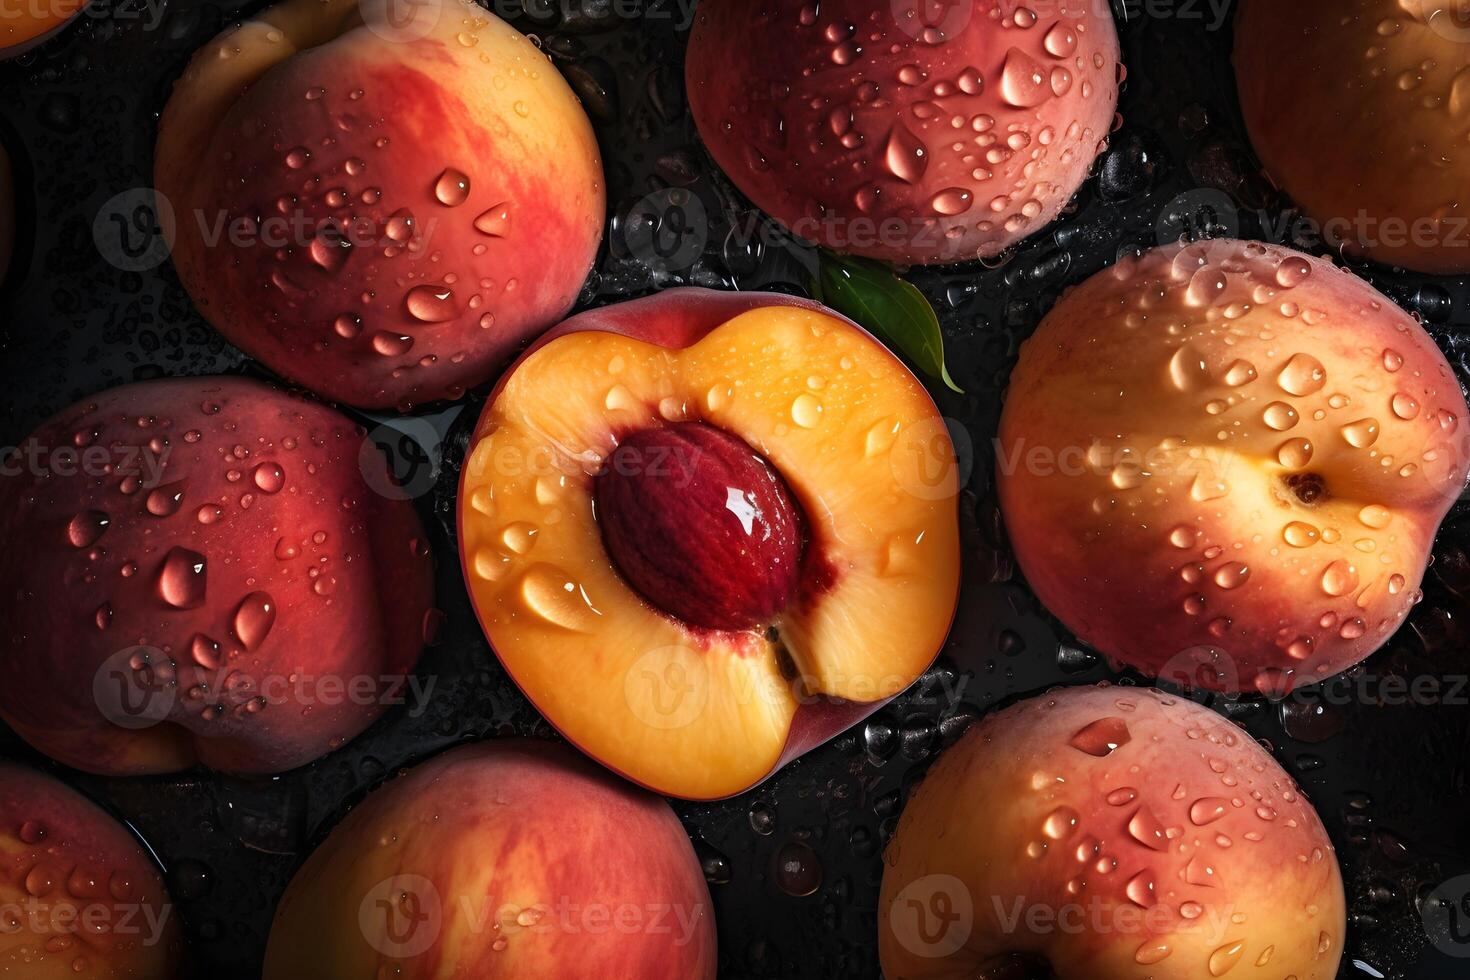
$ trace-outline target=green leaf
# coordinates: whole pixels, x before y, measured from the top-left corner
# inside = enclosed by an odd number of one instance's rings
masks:
[[[812,292],[817,301],[857,322],[886,344],[901,353],[925,373],[940,380],[953,391],[964,394],[950,377],[945,362],[942,333],[936,313],[926,298],[915,286],[899,277],[885,264],[869,259],[837,255],[823,250],[819,256],[818,272],[812,284]]]

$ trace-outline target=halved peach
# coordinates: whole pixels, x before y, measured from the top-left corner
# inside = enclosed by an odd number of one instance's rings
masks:
[[[0,9],[0,61],[15,57],[47,41],[69,23],[84,8],[86,0],[25,0]]]
[[[459,534],[464,571],[481,623],[507,671],[558,729],[602,763],[659,792],[698,800],[742,792],[902,691],[926,668],[945,639],[956,603],[959,569],[954,451],[935,405],[912,373],[859,327],[814,303],[782,296],[683,289],[575,317],[547,335],[503,379],[479,425],[462,477]]]

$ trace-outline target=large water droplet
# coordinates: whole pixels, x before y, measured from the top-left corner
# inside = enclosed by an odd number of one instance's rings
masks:
[[[585,632],[593,628],[600,613],[592,604],[584,589],[559,569],[547,564],[537,564],[527,571],[519,584],[519,597],[527,611],[549,624],[572,632]]]
[[[1212,977],[1220,977],[1231,971],[1239,962],[1245,950],[1245,941],[1234,941],[1221,946],[1211,953],[1208,962],[1208,968]]]
[[[1375,419],[1367,418],[1347,424],[1341,429],[1344,439],[1352,446],[1356,448],[1367,448],[1371,446],[1377,441],[1380,430],[1379,422]]]
[[[76,548],[85,548],[97,542],[110,524],[110,516],[101,510],[87,510],[76,515],[68,524],[67,537],[70,544]]]
[[[1326,370],[1320,361],[1311,355],[1299,353],[1291,357],[1278,376],[1278,383],[1283,390],[1292,395],[1305,397],[1318,391],[1326,384]]]
[[[207,564],[205,556],[197,552],[176,546],[168,552],[160,569],[157,584],[159,596],[169,605],[178,609],[191,609],[202,605],[205,599],[207,579]]]
[[[1338,560],[1331,563],[1324,572],[1321,582],[1323,591],[1330,596],[1339,597],[1347,594],[1356,589],[1359,583],[1359,572],[1355,566],[1344,560]]]
[[[454,320],[459,314],[452,289],[447,285],[435,284],[433,285],[419,285],[412,288],[406,293],[405,304],[409,314],[420,321],[434,323]]]
[[[1018,108],[1033,108],[1047,101],[1052,93],[1047,81],[1048,75],[1030,55],[1015,46],[1007,52],[1001,75],[1000,94],[1007,103]]]
[[[894,176],[908,183],[918,183],[923,177],[928,165],[928,151],[922,140],[905,127],[902,122],[897,122],[889,134],[885,150],[884,161],[887,168]]]
[[[509,234],[511,221],[510,208],[509,203],[500,203],[479,214],[474,221],[474,227],[483,234],[494,237],[504,237]]]
[[[439,202],[447,206],[456,207],[462,204],[467,200],[470,190],[470,178],[461,171],[453,168],[446,168],[439,176],[434,186],[434,193]]]
[[[265,639],[273,626],[276,616],[276,607],[273,599],[267,592],[257,591],[246,595],[235,611],[233,622],[234,633],[248,650],[256,650]]]
[[[1107,757],[1119,748],[1131,741],[1131,734],[1124,719],[1117,717],[1105,717],[1089,724],[1080,730],[1070,739],[1069,744],[1080,751],[1099,758]]]
[[[1168,849],[1168,841],[1162,824],[1148,807],[1144,806],[1135,813],[1128,825],[1129,834],[1139,843],[1153,850],[1162,852]]]

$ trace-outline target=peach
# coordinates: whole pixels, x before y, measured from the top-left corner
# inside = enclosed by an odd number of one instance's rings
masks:
[[[207,318],[233,343],[281,375],[335,401],[381,409],[455,398],[490,377],[519,345],[557,322],[573,304],[598,249],[604,213],[601,163],[591,126],[571,90],[543,53],[519,33],[468,0],[399,5],[382,0],[287,0],[217,38],[195,56],[163,111],[156,154],[156,186],[172,203],[178,226],[173,256],[184,285]]]
[[[1252,142],[1268,175],[1313,219],[1327,245],[1350,250],[1384,263],[1435,273],[1470,273],[1470,152],[1466,151],[1464,116],[1470,109],[1470,75],[1463,56],[1470,38],[1470,3],[1460,0],[1362,0],[1348,5],[1336,0],[1243,0],[1236,15],[1234,59],[1241,103]]]
[[[135,838],[107,813],[56,779],[0,761],[0,976],[39,980],[111,980],[115,978],[167,980],[177,975],[180,952],[179,923],[159,872]]]
[[[681,289],[576,316],[544,337],[503,379],[480,421],[461,477],[458,529],[464,572],[481,625],[510,676],[563,734],[603,764],[660,793],[703,800],[736,794],[871,712],[911,684],[932,661],[947,634],[957,599],[959,560],[954,450],[933,402],[908,369],[860,328],[812,302],[774,295]]]
[[[4,8],[0,8],[0,61],[20,55],[43,43],[59,32],[86,6],[86,0],[12,0]]]
[[[0,637],[0,716],[32,745],[67,765],[90,772],[120,775],[177,771],[197,764],[236,773],[275,773],[308,763],[351,739],[404,694],[433,616],[431,567],[422,527],[410,504],[395,497],[383,457],[350,420],[327,408],[242,378],[199,378],[138,383],[103,392],[56,415],[0,462]]]
[[[888,848],[879,904],[880,960],[888,980],[960,977],[1050,977],[1059,980],[1184,980],[1228,976],[1334,980],[1346,929],[1344,891],[1335,853],[1318,816],[1277,762],[1243,730],[1198,705],[1146,690],[1101,687],[1053,692],[987,717],[941,757],[910,799]]]
[[[264,980],[293,980],[308,976],[334,980],[389,976],[400,980],[449,980],[455,978],[538,980],[576,976],[654,980],[714,980],[716,941],[710,898],[690,841],[666,802],[621,783],[560,745],[511,740],[457,748],[413,769],[374,793],[336,828],[294,877],[277,910],[266,953]]]
[[[1000,501],[1019,565],[1042,602],[1085,642],[1150,676],[1214,689],[1279,695],[1355,665],[1388,640],[1415,603],[1437,528],[1466,483],[1466,400],[1445,358],[1420,324],[1360,279],[1325,261],[1273,246],[1223,240],[1165,247],[1119,263],[1066,294],[1023,348],[1003,411],[998,447]]]
[[[1029,6],[1001,0],[940,4],[907,0],[778,0],[753,7],[742,0],[707,0],[699,5],[687,56],[687,86],[694,118],[709,152],[743,193],[798,236],[837,251],[908,264],[950,263],[994,256],[1050,223],[1082,184],[1113,124],[1119,88],[1119,42],[1107,6],[1077,1]]]

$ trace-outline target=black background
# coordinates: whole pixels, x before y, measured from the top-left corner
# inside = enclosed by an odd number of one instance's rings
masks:
[[[1062,291],[1128,252],[1175,238],[1188,223],[1277,241],[1289,207],[1259,174],[1242,131],[1229,62],[1230,28],[1206,0],[1114,1],[1128,72],[1112,146],[1063,219],[997,262],[910,274],[941,312],[953,375],[968,395],[935,394],[955,426],[970,477],[962,502],[967,571],[957,627],[932,673],[869,721],[796,762],[758,789],[724,804],[674,804],[696,842],[717,908],[722,978],[878,977],[875,913],[881,854],[906,794],[930,761],[980,713],[1056,684],[1141,683],[1079,646],[1037,604],[1011,567],[993,498],[991,447],[1008,372],[1023,340]],[[170,0],[159,19],[140,4],[100,2],[52,43],[0,67],[0,135],[16,163],[21,221],[16,261],[0,297],[0,446],[17,444],[40,420],[87,394],[128,381],[216,372],[262,373],[201,320],[167,262],[148,272],[123,272],[102,259],[92,226],[105,202],[120,192],[149,186],[157,117],[188,56],[232,20],[264,5]],[[58,774],[125,818],[163,863],[188,939],[191,976],[256,977],[274,905],[293,871],[351,805],[390,773],[461,741],[513,734],[555,737],[502,672],[472,617],[455,556],[453,506],[458,459],[484,396],[479,391],[458,412],[426,411],[447,438],[444,464],[419,502],[434,538],[445,630],[418,670],[437,685],[427,704],[394,711],[349,746],[306,768],[274,779],[240,780],[197,771],[163,778],[102,779],[59,769],[0,726],[0,753]],[[1442,533],[1422,602],[1394,641],[1343,682],[1272,705],[1255,698],[1210,701],[1268,743],[1317,804],[1340,852],[1352,917],[1342,977],[1464,978],[1468,965],[1428,946],[1419,903],[1434,886],[1470,871],[1466,758],[1470,723],[1464,691],[1457,704],[1380,704],[1367,695],[1383,677],[1462,677],[1470,671],[1464,622],[1470,590],[1470,507],[1458,505]],[[572,0],[570,18],[528,0],[500,1],[495,9],[538,38],[582,96],[597,127],[608,167],[610,218],[607,241],[581,303],[595,306],[679,283],[802,290],[802,251],[752,239],[751,228],[771,230],[711,167],[687,114],[681,76],[688,15],[677,3],[644,2],[638,18],[596,17],[608,0]],[[1427,323],[1463,380],[1469,377],[1470,301],[1467,282],[1358,266],[1358,271]],[[783,893],[774,874],[777,852],[793,847],[822,870],[821,889],[802,899]],[[698,197],[709,220],[685,232],[688,208],[668,210],[671,187]],[[651,261],[671,239],[698,257],[687,269]],[[403,476],[429,484],[423,460],[393,443]]]

